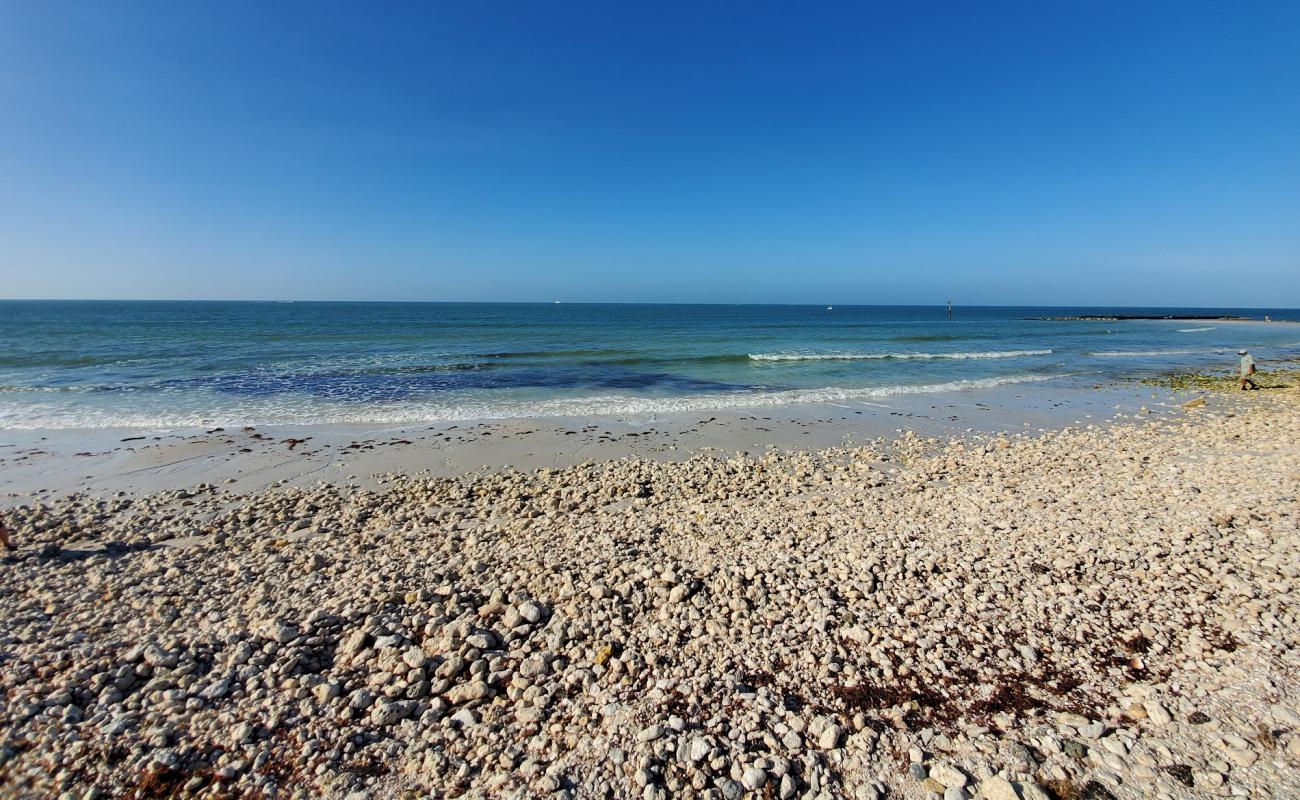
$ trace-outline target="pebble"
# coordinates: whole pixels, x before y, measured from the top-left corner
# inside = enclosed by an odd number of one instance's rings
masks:
[[[930,766],[929,775],[946,788],[961,788],[967,786],[968,778],[964,773],[953,766],[944,762],[936,762]]]
[[[763,769],[752,766],[745,769],[741,781],[745,789],[752,791],[756,791],[764,786],[767,780],[767,774]]]
[[[980,795],[987,800],[1021,800],[1013,784],[1001,776],[995,775],[984,779],[979,783]]]

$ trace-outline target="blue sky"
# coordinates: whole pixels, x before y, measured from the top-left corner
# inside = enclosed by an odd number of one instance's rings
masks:
[[[767,3],[421,3],[376,9],[341,3],[0,2],[0,297],[229,298],[758,302],[1049,304],[1300,306],[1300,2],[771,4]]]

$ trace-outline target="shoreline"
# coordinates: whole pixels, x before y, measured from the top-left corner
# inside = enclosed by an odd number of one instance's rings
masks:
[[[250,493],[275,484],[305,486],[320,480],[372,488],[377,474],[396,473],[450,477],[484,470],[558,468],[578,463],[633,458],[678,461],[700,453],[727,454],[821,449],[891,439],[908,430],[925,437],[959,438],[974,434],[1036,434],[1062,427],[1106,423],[1140,413],[1178,413],[1180,393],[1137,383],[1096,385],[1077,379],[895,397],[884,400],[649,414],[468,420],[414,425],[343,423],[157,430],[125,428],[0,431],[0,509],[42,497],[57,497],[72,493],[147,493],[207,482]]]
[[[380,476],[372,486],[280,484],[242,493],[214,484],[91,499],[69,495],[10,516],[18,546],[0,576],[11,622],[0,643],[7,652],[0,784],[18,794],[261,795],[380,798],[419,794],[501,797],[986,797],[990,798],[1284,796],[1300,793],[1300,647],[1297,625],[1300,391],[1204,394],[1206,406],[1024,435],[927,438],[914,432],[860,445],[667,459],[617,459],[523,472],[497,469],[443,477],[414,473]]]

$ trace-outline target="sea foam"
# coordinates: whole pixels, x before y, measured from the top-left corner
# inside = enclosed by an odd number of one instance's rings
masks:
[[[1204,355],[1228,352],[1222,349],[1167,349],[1163,350],[1107,351],[1090,352],[1086,354],[1098,357],[1135,357],[1195,355]]]
[[[854,388],[830,387],[811,389],[648,397],[613,395],[556,398],[526,401],[487,401],[463,398],[451,403],[407,402],[361,405],[294,403],[267,399],[234,408],[160,413],[98,409],[48,408],[0,409],[0,427],[25,430],[114,428],[151,430],[250,425],[399,424],[498,419],[640,415],[772,407],[833,402],[864,402],[897,396],[988,389],[1004,385],[1046,381],[1061,377],[1050,375],[1014,375],[938,383]]]
[[[963,360],[970,359],[995,359],[1047,355],[1054,353],[1050,348],[1030,350],[990,351],[934,353],[921,352],[917,353],[894,352],[888,353],[769,353],[749,354],[749,359],[756,361],[813,361],[836,360],[914,360],[947,359]]]

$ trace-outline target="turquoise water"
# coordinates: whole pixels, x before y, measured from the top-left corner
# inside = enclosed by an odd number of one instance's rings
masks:
[[[1106,312],[1095,308],[959,308],[951,321],[943,307],[492,304],[135,302],[0,301],[0,427],[22,429],[108,427],[162,428],[224,424],[403,423],[484,418],[645,413],[734,408],[770,408],[806,402],[871,403],[901,394],[973,390],[1005,384],[1110,380],[1182,367],[1232,367],[1238,347],[1249,347],[1261,361],[1300,356],[1300,326],[1163,321],[1038,321],[1027,317]],[[1124,309],[1120,313],[1214,314],[1300,319],[1300,311],[1279,309]]]

